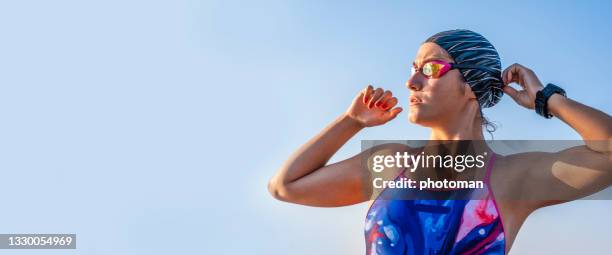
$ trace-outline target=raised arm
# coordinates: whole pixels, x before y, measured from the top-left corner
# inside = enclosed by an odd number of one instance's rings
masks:
[[[525,174],[520,180],[527,197],[546,198],[546,192],[557,192],[553,197],[563,199],[551,199],[533,200],[530,204],[536,209],[540,207],[584,197],[610,186],[612,182],[612,159],[611,155],[612,141],[612,117],[603,112],[570,99],[558,94],[553,94],[548,101],[548,111],[578,132],[584,141],[586,145],[567,149],[556,153],[534,153],[516,156],[523,159],[517,161],[529,162],[529,166],[524,170]],[[536,93],[543,88],[541,83],[533,71],[518,64],[514,64],[506,69],[502,75],[506,85],[513,82],[518,83],[523,89],[519,91],[507,85],[503,90],[519,104],[529,109],[534,109]]]
[[[329,160],[351,137],[364,128],[383,124],[393,119],[403,110],[396,106],[397,100],[390,91],[385,91],[380,88],[374,89],[369,85],[356,96],[348,110],[331,123],[318,134],[303,145],[290,156],[271,179],[268,184],[268,190],[277,199],[288,202],[314,206],[340,206],[353,204],[365,201],[369,198],[368,192],[363,183],[369,176],[369,172],[361,169],[360,154],[345,160],[332,164],[326,165]]]

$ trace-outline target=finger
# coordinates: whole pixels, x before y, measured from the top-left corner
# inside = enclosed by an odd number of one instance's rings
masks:
[[[508,71],[506,79],[507,79],[507,84],[513,83],[513,82],[518,84],[522,87],[525,88],[524,78],[526,74],[527,70],[525,67],[519,64],[513,64]]]
[[[502,78],[504,85],[508,85],[509,83],[508,76],[508,72],[512,69],[514,64],[512,65],[511,65],[503,70],[502,74]]]
[[[376,88],[378,89],[375,89],[373,94],[372,97],[368,103],[368,108],[370,108],[371,109],[376,101],[382,96],[383,92],[384,91],[380,88]]]
[[[363,103],[366,104],[367,104],[368,101],[370,96],[371,96],[373,89],[372,85],[368,85],[363,91]]]
[[[506,85],[508,84],[507,74],[508,72],[512,67],[513,65],[508,66],[510,67],[505,68],[502,72],[502,80],[505,86]]]
[[[389,120],[393,119],[401,112],[402,112],[403,109],[401,107],[397,107],[390,110],[390,118]]]
[[[517,101],[518,97],[518,95],[519,91],[518,91],[514,88],[510,86],[505,86],[504,88],[503,86],[503,91],[507,94],[515,101]]]
[[[514,73],[518,72],[518,68],[517,64],[513,64],[507,69],[505,75],[504,75],[508,85],[510,83],[514,80],[513,79]]]
[[[387,110],[393,108],[398,102],[397,98],[393,97],[391,97],[383,103],[381,107],[383,110]]]
[[[387,90],[388,91],[385,91],[381,97],[376,101],[374,105],[377,107],[384,108],[382,107],[385,102],[386,101],[393,96],[391,92]]]

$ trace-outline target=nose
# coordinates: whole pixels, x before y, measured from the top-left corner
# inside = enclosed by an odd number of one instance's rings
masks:
[[[419,77],[419,73],[416,73],[412,75],[406,83],[406,87],[410,90],[414,91],[418,91],[422,89],[423,80]]]

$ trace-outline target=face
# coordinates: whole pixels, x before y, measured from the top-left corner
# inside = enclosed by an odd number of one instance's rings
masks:
[[[428,78],[420,72],[415,72],[405,84],[410,91],[410,97],[409,120],[414,123],[430,127],[442,125],[462,113],[467,105],[474,102],[475,97],[468,84],[464,82],[461,74],[457,68],[449,71],[439,78]],[[444,49],[434,43],[423,43],[419,49],[413,64],[419,68],[429,61],[434,60],[440,60],[451,63],[453,60]]]

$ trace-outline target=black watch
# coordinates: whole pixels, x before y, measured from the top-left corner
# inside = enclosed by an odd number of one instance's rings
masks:
[[[561,88],[553,84],[549,83],[541,90],[537,92],[535,102],[535,107],[536,113],[546,118],[551,118],[554,116],[548,112],[548,108],[547,101],[553,94],[557,93],[562,95],[566,98],[566,92]]]

